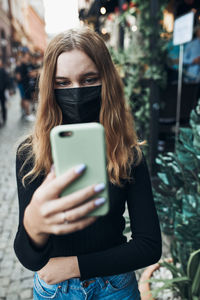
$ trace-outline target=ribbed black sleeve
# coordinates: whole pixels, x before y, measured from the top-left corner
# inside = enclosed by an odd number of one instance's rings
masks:
[[[99,252],[82,255],[78,256],[79,266],[81,274],[81,278],[84,279],[96,276],[113,275],[139,269],[155,263],[160,259],[162,250],[161,249],[161,236],[159,223],[154,203],[152,193],[151,184],[146,162],[143,157],[143,161],[135,168],[132,171],[133,182],[126,185],[127,200],[130,219],[131,224],[132,238],[130,241],[115,247]]]
[[[28,163],[21,174],[20,171],[21,167],[26,157],[26,155],[21,154],[19,158],[17,155],[16,164],[16,173],[18,193],[19,205],[19,224],[17,233],[14,242],[14,248],[16,255],[21,263],[27,268],[33,271],[35,271],[43,267],[48,261],[50,257],[51,247],[51,237],[47,244],[42,248],[36,248],[32,243],[30,238],[25,229],[23,224],[24,212],[27,206],[30,202],[34,192],[38,186],[42,183],[44,177],[40,176],[29,185],[28,184],[25,188],[22,184],[22,179],[23,175],[27,173],[31,169],[32,165],[31,163]]]
[[[41,269],[48,261],[51,257],[72,256],[77,256],[82,280],[94,277],[118,274],[145,267],[158,261],[161,255],[161,234],[157,215],[152,195],[151,184],[146,162],[144,158],[142,162],[136,167],[132,166],[132,183],[126,182],[123,187],[115,186],[109,183],[110,211],[106,216],[101,217],[94,223],[83,230],[70,234],[57,236],[51,235],[46,245],[41,249],[36,248],[32,243],[23,225],[24,212],[26,207],[29,203],[35,190],[39,187],[44,178],[40,176],[35,180],[24,188],[22,184],[22,177],[19,171],[26,157],[26,153],[19,157],[17,154],[16,165],[16,169],[19,204],[19,225],[14,244],[15,253],[22,264],[27,268],[34,271]],[[131,223],[132,238],[128,243],[123,233],[125,226],[125,221],[123,217],[126,202],[127,202]],[[23,173],[29,172],[31,164],[27,164]]]

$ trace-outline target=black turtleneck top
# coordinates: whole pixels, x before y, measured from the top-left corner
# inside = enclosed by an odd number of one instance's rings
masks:
[[[14,243],[15,252],[20,262],[27,268],[33,271],[37,271],[44,267],[50,258],[64,256],[77,256],[82,280],[94,277],[114,275],[142,268],[157,262],[160,258],[161,254],[161,236],[158,218],[153,199],[150,179],[146,162],[144,158],[138,166],[132,166],[131,177],[132,175],[132,182],[124,182],[123,188],[109,183],[110,209],[109,213],[105,216],[98,218],[96,222],[83,230],[74,233],[63,235],[50,235],[48,242],[43,248],[37,248],[32,242],[23,225],[24,212],[32,197],[35,190],[40,186],[44,179],[42,175],[38,177],[24,188],[22,184],[22,177],[19,171],[26,158],[27,154],[23,152],[23,155],[17,155],[16,162],[16,169],[19,205],[19,224]],[[128,209],[132,233],[131,240],[127,242],[127,238],[123,234],[125,227],[125,220],[123,216],[126,202]],[[26,174],[32,167],[31,162],[24,167],[23,174]]]

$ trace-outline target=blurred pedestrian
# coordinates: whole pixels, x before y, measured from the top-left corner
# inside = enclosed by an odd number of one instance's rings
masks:
[[[38,58],[37,54],[32,54],[31,57],[31,61],[29,65],[29,84],[31,96],[32,102],[32,111],[35,112],[36,112],[36,108],[38,93],[38,81],[40,69],[41,66],[39,65],[37,61]]]
[[[6,67],[6,71],[9,77],[9,94],[10,96],[15,94],[16,90],[15,73],[16,64],[15,63],[15,59],[12,57],[11,56],[8,60],[5,69]]]
[[[16,255],[24,266],[32,270],[36,271],[34,279],[34,299],[50,298],[63,299],[120,299],[127,300],[140,299],[137,283],[134,270],[138,269],[157,262],[161,254],[161,237],[158,219],[153,200],[150,180],[147,166],[133,126],[133,119],[125,100],[122,82],[116,70],[103,40],[98,34],[88,29],[74,29],[58,35],[50,43],[46,50],[39,86],[39,103],[36,118],[36,123],[32,135],[23,142],[17,152],[16,168],[19,202],[19,225],[14,244]],[[88,213],[94,210],[104,203],[105,199],[98,199],[98,193],[104,189],[106,183],[100,183],[82,189],[65,197],[59,197],[61,191],[81,176],[85,168],[84,164],[73,168],[56,179],[54,171],[51,167],[52,161],[50,142],[50,129],[59,124],[82,123],[99,122],[105,127],[107,151],[107,164],[109,183],[110,211],[106,216],[98,217],[87,217]],[[123,233],[125,226],[124,214],[126,201],[127,202],[132,233],[132,240],[128,242]]]
[[[31,107],[32,103],[31,92],[29,82],[30,82],[29,69],[30,58],[28,52],[22,52],[21,60],[17,67],[15,71],[19,89],[20,90],[21,100],[21,105],[24,114],[22,116],[28,121],[34,121],[35,119],[34,115],[32,114],[31,113]]]
[[[0,101],[2,114],[3,126],[6,122],[7,118],[6,98],[5,93],[6,89],[9,89],[10,85],[10,80],[7,72],[6,71],[4,65],[3,67],[3,62],[1,57],[0,59]]]
[[[191,83],[195,84],[196,83],[200,83],[200,25],[197,25],[195,29],[196,38],[194,39],[190,42],[186,44],[184,51],[183,63],[184,65],[184,78],[183,78],[185,83]]]
[[[24,92],[23,87],[21,81],[22,81],[21,78],[20,71],[21,61],[19,56],[16,61],[15,75],[15,79],[17,84],[17,86],[19,90],[21,101],[22,116],[26,115],[25,114],[25,112],[24,112],[22,103],[25,96],[24,97]]]

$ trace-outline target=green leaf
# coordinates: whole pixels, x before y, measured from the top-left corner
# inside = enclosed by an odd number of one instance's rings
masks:
[[[164,173],[157,173],[157,176],[167,185],[169,185],[169,182],[166,174]]]
[[[159,265],[166,267],[172,274],[174,278],[179,277],[177,276],[181,276],[180,268],[179,268],[174,265],[172,264],[174,263],[170,263],[163,261],[165,262],[163,262]]]
[[[197,268],[195,275],[193,279],[192,287],[191,291],[192,289],[192,294],[196,296],[199,296],[200,294],[200,261],[199,264],[196,266]]]

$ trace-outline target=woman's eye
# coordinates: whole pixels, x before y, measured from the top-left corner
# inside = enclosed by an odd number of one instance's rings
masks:
[[[92,84],[98,81],[100,79],[98,78],[86,78],[86,80],[85,78],[83,82],[87,84]]]
[[[63,87],[68,85],[71,84],[67,81],[62,81],[64,82],[58,81],[60,82],[56,82],[55,85],[59,87]]]

